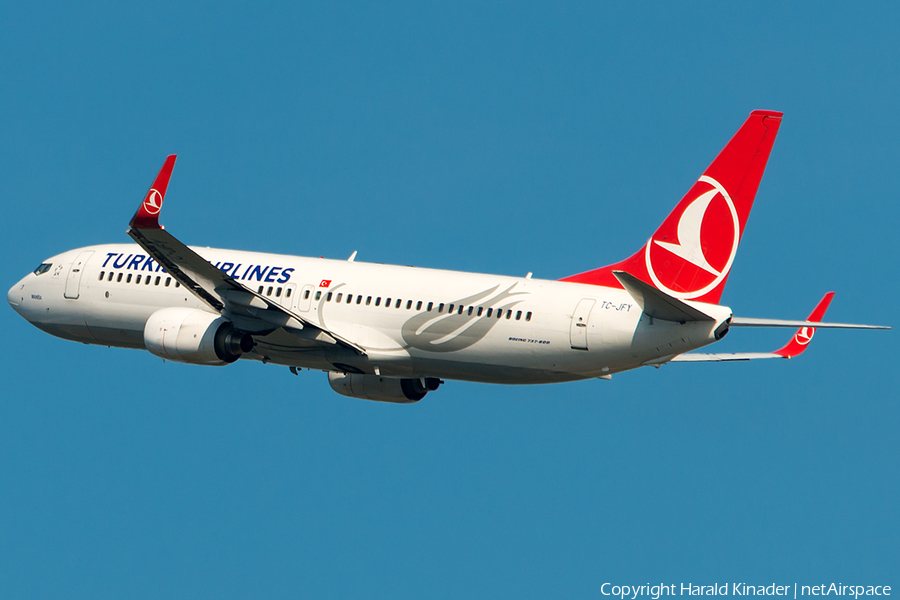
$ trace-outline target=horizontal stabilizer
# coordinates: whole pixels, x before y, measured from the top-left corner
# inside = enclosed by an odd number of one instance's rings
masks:
[[[810,343],[817,328],[870,329],[890,329],[890,327],[831,323],[820,323],[834,296],[834,292],[828,292],[819,302],[806,321],[785,321],[787,320],[732,318],[731,326],[774,327],[795,327],[799,328],[789,342],[781,348],[773,352],[765,353],[715,353],[711,354],[695,353],[688,353],[675,356],[668,362],[711,362],[744,361],[757,359],[780,358],[790,358],[798,356],[806,350]]]
[[[764,319],[733,317],[731,322],[731,326],[736,327],[785,327],[790,328],[807,327],[839,329],[877,329],[888,330],[893,328],[887,326],[883,326],[837,323],[824,323],[806,320],[790,320]]]
[[[780,358],[786,358],[776,353],[716,353],[712,354],[690,353],[686,353],[674,357],[668,362],[717,362],[740,361],[745,361],[757,359]]]
[[[691,321],[714,321],[715,319],[680,300],[669,295],[623,271],[612,271],[614,275],[624,288],[635,300],[645,314],[652,318],[683,323]]]

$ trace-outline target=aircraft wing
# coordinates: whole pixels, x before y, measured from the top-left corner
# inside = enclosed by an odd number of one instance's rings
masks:
[[[817,328],[839,328],[890,329],[889,327],[827,323],[821,322],[834,296],[834,292],[828,292],[819,302],[806,321],[785,321],[766,319],[743,319],[737,324],[738,318],[732,320],[732,325],[753,326],[761,326],[800,327],[787,344],[778,350],[767,353],[717,353],[713,354],[695,353],[687,353],[675,356],[668,362],[712,362],[743,361],[757,359],[780,358],[790,358],[798,356],[806,350]]]
[[[156,179],[129,224],[128,234],[158,263],[178,282],[214,310],[243,318],[258,319],[273,326],[304,332],[302,336],[310,341],[328,344],[339,344],[365,355],[363,348],[332,332],[323,329],[296,313],[247,287],[216,267],[166,231],[159,225],[158,218],[177,155],[169,155]]]

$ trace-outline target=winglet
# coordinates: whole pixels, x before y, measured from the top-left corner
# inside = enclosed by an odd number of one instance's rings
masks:
[[[777,355],[786,358],[796,357],[805,351],[812,338],[816,331],[816,327],[801,327],[784,347],[774,352]],[[820,322],[824,316],[834,296],[834,292],[828,292],[817,305],[809,316],[807,320],[814,322]]]
[[[130,227],[138,229],[160,229],[158,218],[177,156],[169,155],[166,159],[161,169],[129,224]]]

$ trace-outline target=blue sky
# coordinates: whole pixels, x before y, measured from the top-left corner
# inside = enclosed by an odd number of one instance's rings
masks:
[[[744,317],[803,318],[826,291],[837,291],[829,319],[895,325],[900,117],[899,9],[894,5],[718,4],[343,4],[7,3],[0,10],[3,207],[0,279],[8,287],[50,255],[87,244],[127,241],[126,225],[167,153],[179,153],[162,222],[185,243],[338,258],[359,250],[358,260],[556,278],[620,260],[640,246],[754,108],[786,113],[722,302]],[[170,364],[143,352],[85,346],[49,337],[6,308],[0,311],[6,346],[0,414],[0,587],[8,597],[598,597],[601,583],[832,582],[898,585],[900,506],[896,332],[821,332],[801,360],[722,365],[672,365],[617,375],[611,380],[526,388],[451,382],[415,406],[393,406],[344,398],[331,392],[324,374],[249,363],[219,369]],[[787,341],[785,331],[733,331],[719,351],[766,351]]]

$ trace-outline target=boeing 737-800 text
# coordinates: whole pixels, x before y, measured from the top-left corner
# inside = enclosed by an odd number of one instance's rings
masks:
[[[392,402],[415,402],[448,379],[507,384],[546,383],[605,377],[637,367],[675,362],[789,358],[803,352],[817,328],[871,328],[875,327],[820,322],[833,294],[826,295],[806,321],[736,318],[729,307],[718,305],[782,118],[779,112],[755,111],[641,249],[622,262],[554,281],[365,263],[333,260],[184,246],[157,222],[176,158],[169,156],[130,223],[129,234],[136,243],[82,247],[49,258],[7,292],[10,305],[27,320],[52,335],[89,344],[145,349],[164,359],[202,365],[226,365],[242,358],[327,372],[332,389],[346,396]],[[786,347],[771,353],[701,354],[690,352],[719,340],[736,326],[775,326],[800,328]]]

